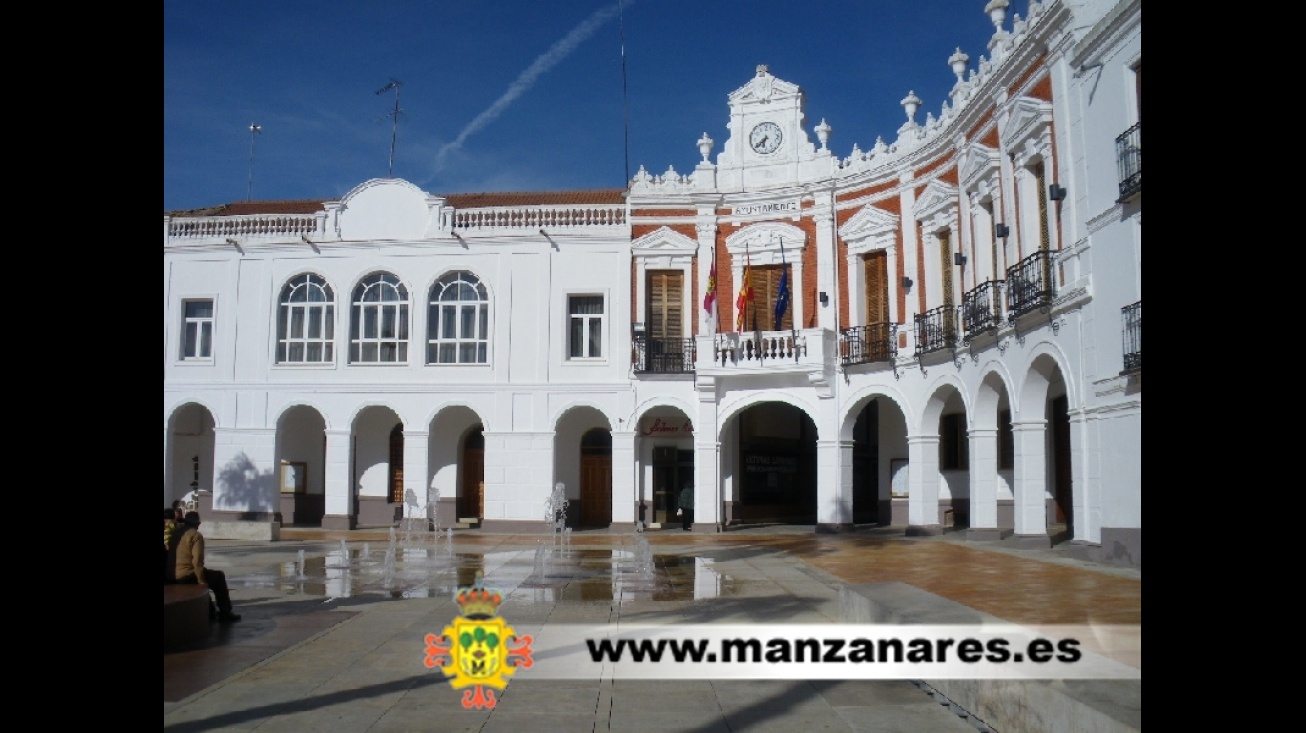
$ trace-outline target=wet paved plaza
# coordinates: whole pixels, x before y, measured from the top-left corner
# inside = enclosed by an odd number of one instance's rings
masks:
[[[500,615],[515,627],[537,633],[550,624],[703,623],[840,624],[842,588],[895,581],[993,617],[1020,624],[1141,624],[1141,571],[1075,560],[1059,550],[1011,550],[997,543],[966,543],[957,537],[907,538],[898,530],[870,530],[840,535],[816,535],[810,527],[771,527],[713,535],[664,530],[634,535],[579,531],[568,536],[483,534],[471,529],[439,533],[366,530],[347,532],[284,528],[280,542],[210,540],[209,564],[226,571],[241,623],[211,626],[208,638],[189,649],[165,654],[165,730],[188,731],[653,731],[968,731],[997,729],[909,680],[655,680],[532,680],[526,672],[513,678],[494,709],[465,711],[442,673],[423,666],[424,634],[438,633],[459,613],[452,594],[483,573],[486,586],[504,591]]]

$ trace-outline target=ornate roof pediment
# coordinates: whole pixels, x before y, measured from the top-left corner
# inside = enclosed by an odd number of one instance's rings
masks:
[[[958,187],[943,183],[937,179],[930,182],[923,193],[917,201],[913,211],[914,217],[918,220],[923,220],[932,216],[949,207],[956,207],[958,203]]]
[[[959,179],[964,190],[972,190],[981,181],[998,172],[1000,161],[998,150],[971,141],[963,149],[961,155],[963,162],[959,174]]]
[[[839,235],[847,244],[849,253],[855,256],[859,256],[871,251],[892,249],[896,243],[901,217],[869,204],[859,211],[838,230]]]
[[[900,217],[877,207],[868,204],[862,208],[839,229],[839,236],[846,241],[859,241],[873,236],[895,233],[899,226]]]
[[[751,225],[732,234],[725,240],[727,250],[733,257],[742,258],[746,257],[755,266],[779,264],[783,261],[793,264],[802,262],[801,254],[806,242],[806,233],[798,227],[778,222],[765,222]]]
[[[633,255],[640,256],[678,254],[694,254],[699,246],[697,241],[666,226],[662,226],[658,229],[634,240],[631,245]]]
[[[766,66],[758,66],[758,71],[754,78],[728,96],[728,103],[733,106],[738,103],[765,103],[780,99],[795,98],[800,95],[800,89],[797,85],[777,78],[770,74]]]
[[[1010,113],[1002,132],[1002,143],[1005,148],[1012,149],[1020,147],[1024,141],[1038,139],[1053,122],[1053,109],[1050,103],[1030,97],[1017,97],[1009,103]]]

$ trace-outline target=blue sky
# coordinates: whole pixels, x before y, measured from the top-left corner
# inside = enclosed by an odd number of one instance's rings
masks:
[[[642,165],[652,174],[690,171],[700,159],[695,143],[704,131],[716,141],[713,161],[726,137],[727,95],[749,81],[758,63],[805,91],[808,132],[824,118],[834,129],[829,145],[839,157],[873,146],[877,135],[892,143],[906,117],[899,101],[913,90],[923,101],[916,122],[939,112],[955,80],[947,59],[960,46],[975,69],[994,31],[981,0],[824,0],[812,3],[770,0],[604,0],[358,1],[316,0],[166,0],[164,4],[164,211],[193,209],[246,199],[336,199],[367,179],[389,176],[394,92],[376,93],[393,79],[402,82],[393,174],[435,194],[623,187]],[[1028,0],[1012,0],[1004,27],[1010,30],[1013,14],[1027,15]]]

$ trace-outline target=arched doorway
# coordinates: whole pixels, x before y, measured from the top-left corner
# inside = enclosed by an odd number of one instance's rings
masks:
[[[581,504],[579,522],[582,527],[609,527],[612,521],[612,440],[610,432],[604,429],[591,429],[582,436],[580,448],[580,476],[579,495]]]
[[[742,412],[738,418],[738,490],[735,517],[743,523],[768,523],[815,524],[817,520],[817,479],[816,428],[810,417],[800,409],[784,403],[773,402],[755,405]]]

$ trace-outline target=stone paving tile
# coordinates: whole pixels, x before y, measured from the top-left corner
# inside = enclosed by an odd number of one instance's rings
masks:
[[[501,616],[521,634],[538,634],[551,624],[668,623],[832,623],[841,618],[841,587],[899,581],[986,614],[1022,623],[1071,623],[1087,619],[1141,623],[1140,572],[1089,566],[1039,551],[1006,551],[957,541],[861,535],[813,535],[810,529],[780,527],[771,533],[646,533],[658,570],[651,583],[632,564],[637,541],[632,536],[577,532],[568,544],[550,545],[558,552],[544,577],[535,571],[536,538],[456,531],[453,554],[433,549],[403,555],[405,563],[430,563],[395,574],[398,588],[384,589],[378,566],[388,540],[385,532],[285,531],[281,543],[213,542],[213,566],[227,568],[236,601],[252,623],[231,625],[213,648],[199,651],[212,660],[233,659],[234,668],[202,664],[203,657],[184,659],[190,667],[212,672],[195,679],[196,692],[165,704],[165,730],[360,733],[400,733],[406,731],[728,731],[968,731],[976,729],[908,681],[667,680],[663,681],[531,680],[527,669],[511,680],[494,710],[467,711],[441,671],[422,665],[424,634],[441,632],[458,612],[451,599],[455,586],[469,584],[478,568],[509,594]],[[1107,687],[1092,702],[1101,710],[1141,708],[1139,700],[1118,701]],[[348,620],[316,629],[302,614],[319,611],[353,614]],[[340,568],[339,539],[346,539],[352,568]],[[305,550],[305,572],[323,577],[298,579],[297,552]],[[273,618],[286,634],[267,636]],[[363,560],[362,544],[370,543],[371,566]],[[165,655],[165,669],[183,657]]]

